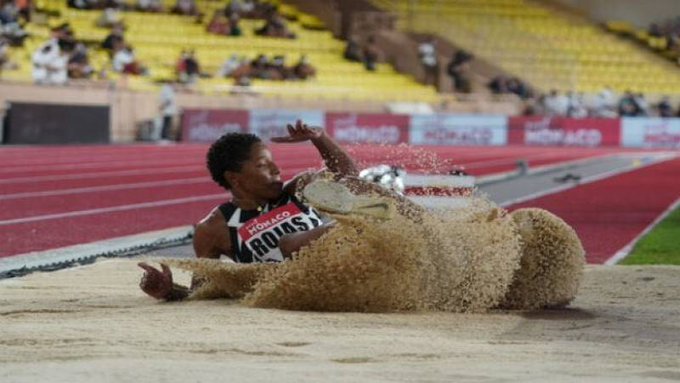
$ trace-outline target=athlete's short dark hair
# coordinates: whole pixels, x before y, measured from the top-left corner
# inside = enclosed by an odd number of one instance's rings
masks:
[[[240,133],[227,133],[222,136],[212,144],[207,153],[207,166],[210,172],[212,179],[221,186],[228,190],[232,189],[224,176],[224,171],[233,171],[237,172],[241,170],[243,163],[249,159],[250,151],[253,144],[260,143],[261,139],[254,134]]]

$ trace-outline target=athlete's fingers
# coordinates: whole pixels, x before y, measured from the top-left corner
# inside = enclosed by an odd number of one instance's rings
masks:
[[[161,263],[161,267],[163,272],[163,275],[169,278],[172,278],[172,273],[169,267],[165,264]]]

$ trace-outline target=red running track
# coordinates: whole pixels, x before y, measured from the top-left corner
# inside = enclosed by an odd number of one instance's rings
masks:
[[[118,146],[34,147],[5,147],[0,150],[0,229],[0,257],[72,245],[196,223],[215,206],[228,198],[227,194],[212,182],[204,165],[207,145],[183,145],[169,146],[136,145]],[[405,166],[410,171],[447,171],[454,167],[461,167],[478,176],[514,170],[517,159],[526,159],[533,167],[622,152],[618,149],[502,147],[427,147],[383,146],[352,146],[347,149],[363,167],[383,163]],[[322,160],[311,144],[275,145],[271,148],[286,180],[301,171],[319,168]]]
[[[680,159],[674,159],[669,161],[636,170],[599,181],[579,186],[557,194],[550,195],[510,207],[511,210],[523,207],[538,207],[547,209],[563,219],[575,229],[581,239],[587,254],[588,263],[603,264],[636,237],[680,197]]]

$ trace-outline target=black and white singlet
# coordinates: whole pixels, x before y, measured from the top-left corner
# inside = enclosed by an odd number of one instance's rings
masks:
[[[240,263],[263,262],[283,262],[283,256],[278,246],[279,240],[283,235],[297,232],[306,231],[321,225],[322,221],[318,213],[312,208],[301,203],[296,197],[285,194],[277,201],[266,205],[260,210],[243,210],[231,202],[223,204],[219,208],[224,217],[228,227],[231,245],[234,253],[234,261]]]

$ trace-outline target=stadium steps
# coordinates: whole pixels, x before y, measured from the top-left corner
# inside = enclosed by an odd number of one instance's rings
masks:
[[[631,44],[613,36],[586,19],[563,13],[542,4],[526,0],[452,0],[444,2],[437,0],[421,0],[417,2],[406,0],[371,0],[375,5],[400,15],[398,27],[408,31],[438,35],[486,60],[496,63],[502,69],[525,80],[541,91],[556,89],[563,91],[573,90],[590,93],[596,92],[608,86],[619,92],[630,90],[652,94],[680,95],[680,71],[662,59],[648,53]]]

